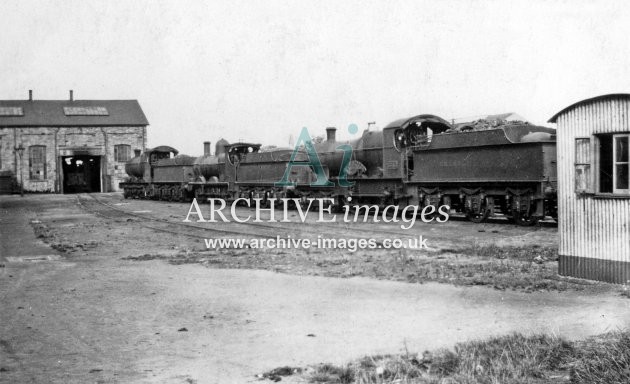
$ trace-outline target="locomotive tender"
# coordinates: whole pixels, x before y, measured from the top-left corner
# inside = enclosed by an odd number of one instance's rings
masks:
[[[332,198],[336,208],[349,204],[398,205],[402,208],[409,205],[422,207],[448,205],[453,213],[464,213],[471,221],[480,222],[499,214],[518,224],[530,226],[546,216],[557,217],[555,129],[525,124],[506,124],[484,130],[473,130],[470,126],[459,130],[438,116],[425,114],[392,122],[380,131],[365,131],[355,140],[340,142],[335,139],[335,128],[327,128],[327,139],[314,143],[317,155],[333,187],[310,186],[317,178],[312,167],[291,165],[289,179],[295,185],[287,187],[276,186],[289,167],[290,160],[309,162],[309,154],[302,149],[276,148],[265,150],[260,144],[217,142],[215,154],[195,158],[179,155],[174,148],[163,146],[150,149],[125,165],[130,180],[120,184],[126,198],[148,198],[181,201],[193,199],[222,198],[229,201],[239,198],[262,198],[264,203],[270,198]],[[343,159],[344,153],[337,148],[343,144],[352,146],[352,158],[349,163]],[[341,187],[337,181],[342,170],[352,187]]]

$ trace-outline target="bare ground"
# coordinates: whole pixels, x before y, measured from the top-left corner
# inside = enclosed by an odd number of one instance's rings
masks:
[[[0,382],[38,382],[238,383],[255,381],[254,375],[281,365],[301,366],[326,361],[341,363],[366,354],[414,351],[452,346],[456,342],[512,332],[549,332],[575,339],[630,325],[630,300],[619,295],[619,288],[600,284],[579,290],[585,285],[571,282],[567,289],[543,287],[466,287],[431,282],[445,279],[423,279],[409,285],[405,265],[416,265],[422,260],[454,262],[463,258],[466,263],[506,262],[493,245],[517,249],[534,244],[543,249],[554,248],[555,228],[524,228],[499,224],[478,226],[465,222],[417,225],[413,229],[430,239],[431,251],[408,253],[380,251],[332,254],[328,252],[255,254],[244,250],[213,254],[204,250],[202,236],[227,236],[231,234],[178,227],[189,207],[184,204],[125,201],[115,194],[96,197],[120,211],[114,211],[86,196],[52,196],[2,197],[2,267],[0,271]],[[393,225],[312,225],[255,227],[227,224],[217,229],[264,235],[292,233],[296,236],[327,235],[389,237],[404,233]],[[59,261],[10,261],[6,259],[25,254],[60,255]],[[548,267],[553,278],[553,261],[529,262],[535,268]],[[283,274],[257,270],[237,270],[233,267],[266,269],[287,272]],[[366,276],[343,279],[305,275]],[[48,243],[33,245],[35,234]],[[26,225],[32,237],[19,235]],[[465,256],[474,249],[488,254]],[[168,259],[137,262],[144,254],[146,259]]]

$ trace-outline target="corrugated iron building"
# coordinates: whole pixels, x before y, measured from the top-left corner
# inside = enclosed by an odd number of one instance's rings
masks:
[[[609,94],[577,102],[554,115],[548,122],[557,123],[558,192],[559,212],[559,271],[561,275],[618,283],[627,283],[630,279],[630,169],[629,163],[630,125],[630,94]]]
[[[21,185],[26,192],[52,192],[61,193],[118,191],[118,185],[125,177],[124,164],[137,153],[144,151],[146,144],[146,130],[148,122],[137,100],[74,100],[71,90],[69,100],[34,100],[30,90],[28,100],[0,100],[0,184],[0,191],[7,192]],[[9,188],[8,183],[14,184]]]

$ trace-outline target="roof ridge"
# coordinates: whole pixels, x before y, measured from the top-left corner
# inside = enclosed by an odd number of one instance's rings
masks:
[[[20,107],[24,113],[20,115],[0,115],[0,127],[39,127],[62,126],[135,126],[150,125],[137,99],[99,99],[69,100],[0,100],[0,107],[10,108]],[[75,114],[67,114],[65,109],[74,107],[86,109],[103,108],[107,110],[107,114],[103,113]]]

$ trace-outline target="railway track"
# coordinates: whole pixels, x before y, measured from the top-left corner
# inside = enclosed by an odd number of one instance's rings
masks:
[[[380,228],[375,229],[370,225],[365,225],[361,227],[347,227],[340,225],[336,228],[331,228],[330,224],[311,222],[306,223],[302,226],[297,226],[293,223],[255,223],[251,222],[239,223],[224,223],[223,228],[210,227],[197,224],[168,221],[164,219],[138,213],[130,212],[103,201],[94,195],[87,195],[90,199],[77,197],[85,209],[110,219],[121,222],[120,215],[137,218],[143,227],[162,232],[199,238],[209,238],[207,231],[211,231],[223,235],[233,235],[274,239],[279,235],[283,237],[290,235],[294,238],[305,236],[313,237],[317,235],[322,235],[327,238],[338,238],[348,231],[354,232],[350,237],[358,239],[369,239],[373,238],[380,242],[387,237],[405,239],[412,239],[417,237],[417,233],[411,234],[401,231],[391,231]],[[174,226],[182,227],[189,231],[206,231],[202,234],[177,231],[172,228]],[[86,202],[96,203],[103,208],[97,209],[87,207]],[[146,221],[153,223],[148,225]],[[304,227],[308,225],[308,230]]]
[[[137,219],[134,222],[143,227],[156,231],[181,236],[203,239],[215,237],[227,237],[267,238],[274,239],[278,236],[285,237],[290,236],[294,238],[305,237],[315,238],[318,234],[328,238],[352,237],[358,239],[369,239],[373,238],[380,242],[387,238],[410,239],[417,238],[419,231],[392,230],[381,224],[374,224],[347,225],[331,223],[320,223],[309,221],[302,225],[295,225],[295,223],[255,223],[251,222],[239,223],[221,223],[220,227],[216,225],[185,223],[178,221],[171,221],[148,214],[136,213],[116,206],[95,195],[77,195],[78,201],[86,210],[115,221],[121,222],[131,218]]]
[[[313,232],[313,228],[317,228],[317,233],[331,237],[339,237],[339,230],[349,230],[359,232],[363,235],[371,234],[368,236],[352,236],[356,238],[366,238],[383,237],[383,235],[390,235],[390,237],[405,238],[415,238],[418,234],[413,231],[413,227],[410,231],[399,229],[392,230],[386,228],[386,225],[380,224],[372,224],[352,227],[337,223],[338,227],[335,229],[331,229],[331,225],[336,223],[321,223],[310,220],[307,224],[309,228],[309,232]],[[284,223],[280,222],[272,223],[260,223],[246,222],[237,224],[240,226],[249,226],[259,228],[267,228],[271,230],[281,230],[299,235],[305,232],[300,230],[292,223]],[[503,217],[497,217],[488,220],[486,224],[493,225],[512,225]],[[451,214],[449,220],[469,223],[468,219],[464,214]],[[557,223],[550,219],[540,221],[538,225],[545,227],[556,227]],[[471,225],[484,225],[482,224],[475,224],[471,223]],[[418,217],[417,221],[421,220]]]
[[[382,240],[387,237],[404,238],[412,239],[417,237],[417,233],[412,234],[406,233],[402,230],[394,231],[385,229],[380,226],[376,229],[370,224],[357,227],[344,226],[343,224],[337,224],[336,228],[331,228],[331,223],[321,223],[310,221],[300,226],[296,226],[295,223],[284,223],[280,222],[272,223],[256,223],[252,222],[236,223],[224,223],[224,224],[238,227],[238,229],[226,230],[216,230],[235,234],[274,238],[278,235],[291,235],[295,238],[306,233],[310,235],[314,233],[323,235],[328,238],[337,238],[341,235],[340,231],[351,231],[356,232],[350,237],[358,239],[369,239],[374,238]],[[162,222],[164,220],[145,215],[135,214],[107,203],[102,201],[93,195],[88,195],[93,199],[99,203],[116,210],[138,217]],[[203,226],[178,222],[168,222],[175,224],[181,224],[188,227],[207,229],[207,226]],[[245,228],[254,228],[256,232],[250,232],[242,229]],[[308,225],[308,230],[300,229]],[[265,236],[265,231],[269,232]],[[312,229],[317,228],[316,232]]]
[[[126,222],[129,217],[141,220],[133,222],[148,229],[171,234],[204,239],[210,237],[209,232],[222,235],[234,235],[250,237],[274,238],[277,236],[258,232],[252,233],[241,231],[194,225],[180,222],[173,222],[151,216],[127,211],[113,206],[101,201],[95,195],[86,195],[91,199],[85,199],[77,194],[77,203],[86,211],[116,222]],[[174,226],[185,230],[182,231],[173,229]]]

